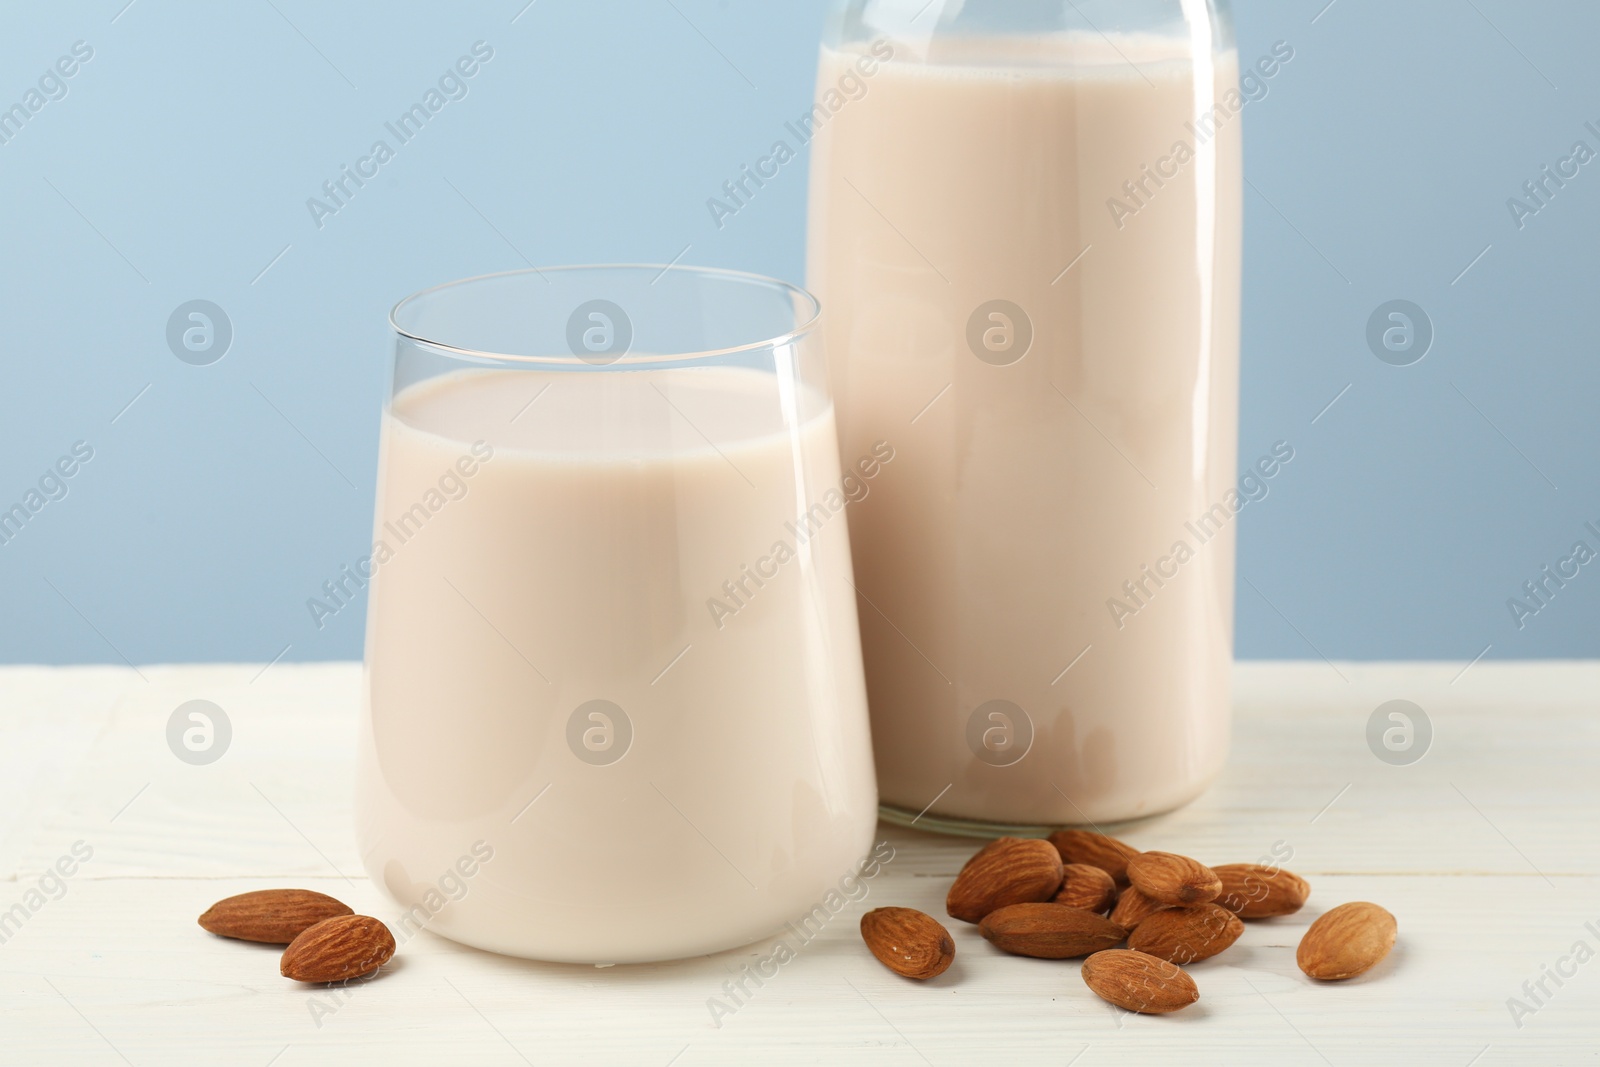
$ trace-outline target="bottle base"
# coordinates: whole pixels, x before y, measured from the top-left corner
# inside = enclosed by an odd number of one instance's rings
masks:
[[[913,811],[888,803],[879,803],[880,821],[896,826],[952,836],[985,839],[1002,837],[1043,838],[1058,830],[1075,827],[1102,831],[1132,826],[1185,807],[1204,793],[1220,771],[1220,767],[1176,796],[1171,795],[1147,809],[1125,814],[1114,814],[1093,820],[1087,817],[1050,823],[1004,822]]]
[[[881,820],[892,825],[945,835],[989,839],[1005,836],[1042,838],[1059,829],[1062,825],[1044,825],[1012,824],[917,813],[886,804],[879,804],[879,815]]]

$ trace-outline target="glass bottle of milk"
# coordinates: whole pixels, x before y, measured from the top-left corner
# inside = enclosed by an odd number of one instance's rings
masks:
[[[1197,797],[1224,764],[1229,734],[1235,535],[1241,208],[1241,77],[1226,11],[1214,0],[841,0],[833,10],[821,57],[813,130],[808,279],[827,311],[827,342],[844,456],[888,440],[898,459],[850,516],[875,758],[884,814],[928,828],[975,833],[1118,821],[1170,810]],[[1246,90],[1288,58],[1278,53],[1247,71]]]

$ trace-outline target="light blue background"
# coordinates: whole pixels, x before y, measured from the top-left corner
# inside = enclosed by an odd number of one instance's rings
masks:
[[[304,603],[368,542],[390,305],[401,295],[446,279],[539,263],[683,259],[801,279],[806,168],[796,163],[718,232],[704,201],[809,104],[823,5],[815,0],[545,0],[434,4],[281,0],[7,3],[0,38],[0,107],[15,101],[80,38],[95,56],[0,154],[4,372],[0,390],[0,508],[14,502],[79,438],[96,456],[0,555],[0,660],[26,663],[357,658],[364,620],[347,610],[316,631]],[[1595,418],[1600,162],[1591,165],[1519,232],[1505,201],[1600,123],[1600,6],[1565,0],[1241,0],[1234,9],[1245,61],[1287,40],[1297,55],[1248,112],[1242,461],[1287,438],[1298,456],[1242,520],[1237,649],[1240,657],[1460,658],[1600,655],[1600,562],[1589,567],[1519,632],[1505,602],[1600,520]],[[479,38],[496,52],[470,86],[319,232],[304,203]],[[1432,353],[1411,368],[1380,363],[1363,339],[1370,312],[1394,297],[1420,303],[1438,329]],[[231,352],[209,368],[182,364],[164,344],[169,313],[195,297],[221,304],[236,330]]]

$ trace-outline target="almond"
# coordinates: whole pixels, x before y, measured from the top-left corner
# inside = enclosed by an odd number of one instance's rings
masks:
[[[1339,980],[1362,974],[1384,959],[1393,947],[1397,934],[1397,923],[1393,914],[1373,903],[1354,902],[1335,907],[1315,920],[1302,938],[1297,951],[1297,962],[1302,971],[1312,978],[1322,980]]]
[[[947,895],[947,912],[952,917],[975,924],[996,908],[1016,903],[1049,901],[1062,883],[1063,864],[1057,850],[1047,841],[1035,839],[1000,838],[979,851],[963,867]]]
[[[1122,890],[1110,915],[1111,921],[1130,931],[1134,930],[1149,916],[1169,906],[1154,900],[1131,886]]]
[[[1002,950],[1013,954],[1046,959],[1063,959],[1084,956],[1116,945],[1127,936],[1126,930],[1091,912],[1055,903],[1020,903],[999,908],[985,916],[978,926],[981,935]]]
[[[306,929],[289,944],[280,961],[281,974],[296,981],[318,983],[337,982],[355,979],[373,973],[394,955],[396,946],[393,936],[384,923],[375,918],[351,914],[326,919]]]
[[[1064,863],[1085,864],[1107,871],[1119,885],[1127,885],[1127,864],[1130,859],[1139,854],[1139,850],[1115,838],[1093,831],[1073,829],[1054,832],[1047,838],[1056,848]]]
[[[1230,911],[1215,904],[1201,904],[1166,908],[1147,917],[1129,937],[1129,948],[1178,964],[1187,964],[1210,958],[1232,945],[1244,931],[1244,925],[1240,918]]]
[[[1212,868],[1222,882],[1222,891],[1215,902],[1245,919],[1267,918],[1292,914],[1302,907],[1309,895],[1309,885],[1303,878],[1280,868],[1256,864],[1228,864]]]
[[[1166,852],[1142,852],[1129,861],[1127,871],[1130,883],[1150,898],[1171,905],[1203,903],[1216,899],[1222,888],[1220,878],[1209,868],[1190,858]]]
[[[892,971],[905,977],[922,980],[932,978],[944,972],[954,959],[955,948],[952,938],[944,926],[930,916],[918,910],[901,907],[882,907],[863,914],[860,924],[862,938],[874,956]]]
[[[263,943],[288,944],[307,928],[325,919],[352,913],[352,909],[336,899],[317,892],[300,889],[271,889],[243,893],[216,902],[199,917],[198,924],[209,932],[222,936]]]
[[[1156,1014],[1176,1011],[1198,1000],[1198,990],[1191,977],[1172,963],[1138,951],[1113,949],[1092,954],[1082,965],[1083,980],[1095,994],[1115,1005],[1129,1011]]]
[[[1096,913],[1103,913],[1113,905],[1117,898],[1117,886],[1111,874],[1101,868],[1082,863],[1069,863],[1064,865],[1064,880],[1061,888],[1054,897],[1054,902]]]

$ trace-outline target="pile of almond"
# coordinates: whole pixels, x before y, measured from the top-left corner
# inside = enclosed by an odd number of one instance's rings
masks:
[[[1244,921],[1297,913],[1310,895],[1307,881],[1283,869],[1259,864],[1232,864],[1211,868],[1185,856],[1159,851],[1142,852],[1108,835],[1082,830],[1063,830],[1042,839],[1001,838],[988,844],[965,864],[947,894],[946,907],[950,917],[977,925],[982,936],[1005,953],[1048,959],[1084,958],[1083,980],[1096,995],[1130,1012],[1173,1013],[1199,999],[1196,983],[1178,966],[1207,959],[1229,948],[1243,933]],[[1299,944],[1296,961],[1305,974],[1319,980],[1345,979],[1366,972],[1387,956],[1397,937],[1395,916],[1373,903],[1346,903],[1313,921]],[[861,920],[861,935],[874,956],[897,974],[925,980],[943,973],[954,959],[954,942],[944,925],[914,908],[886,907],[868,912]]]
[[[286,978],[309,983],[340,982],[364,977],[376,971],[393,956],[397,945],[386,925],[378,919],[354,914],[351,908],[332,897],[309,890],[279,889],[244,893],[216,902],[199,917],[199,926],[216,935],[248,941],[287,945],[280,961],[280,973]]]

